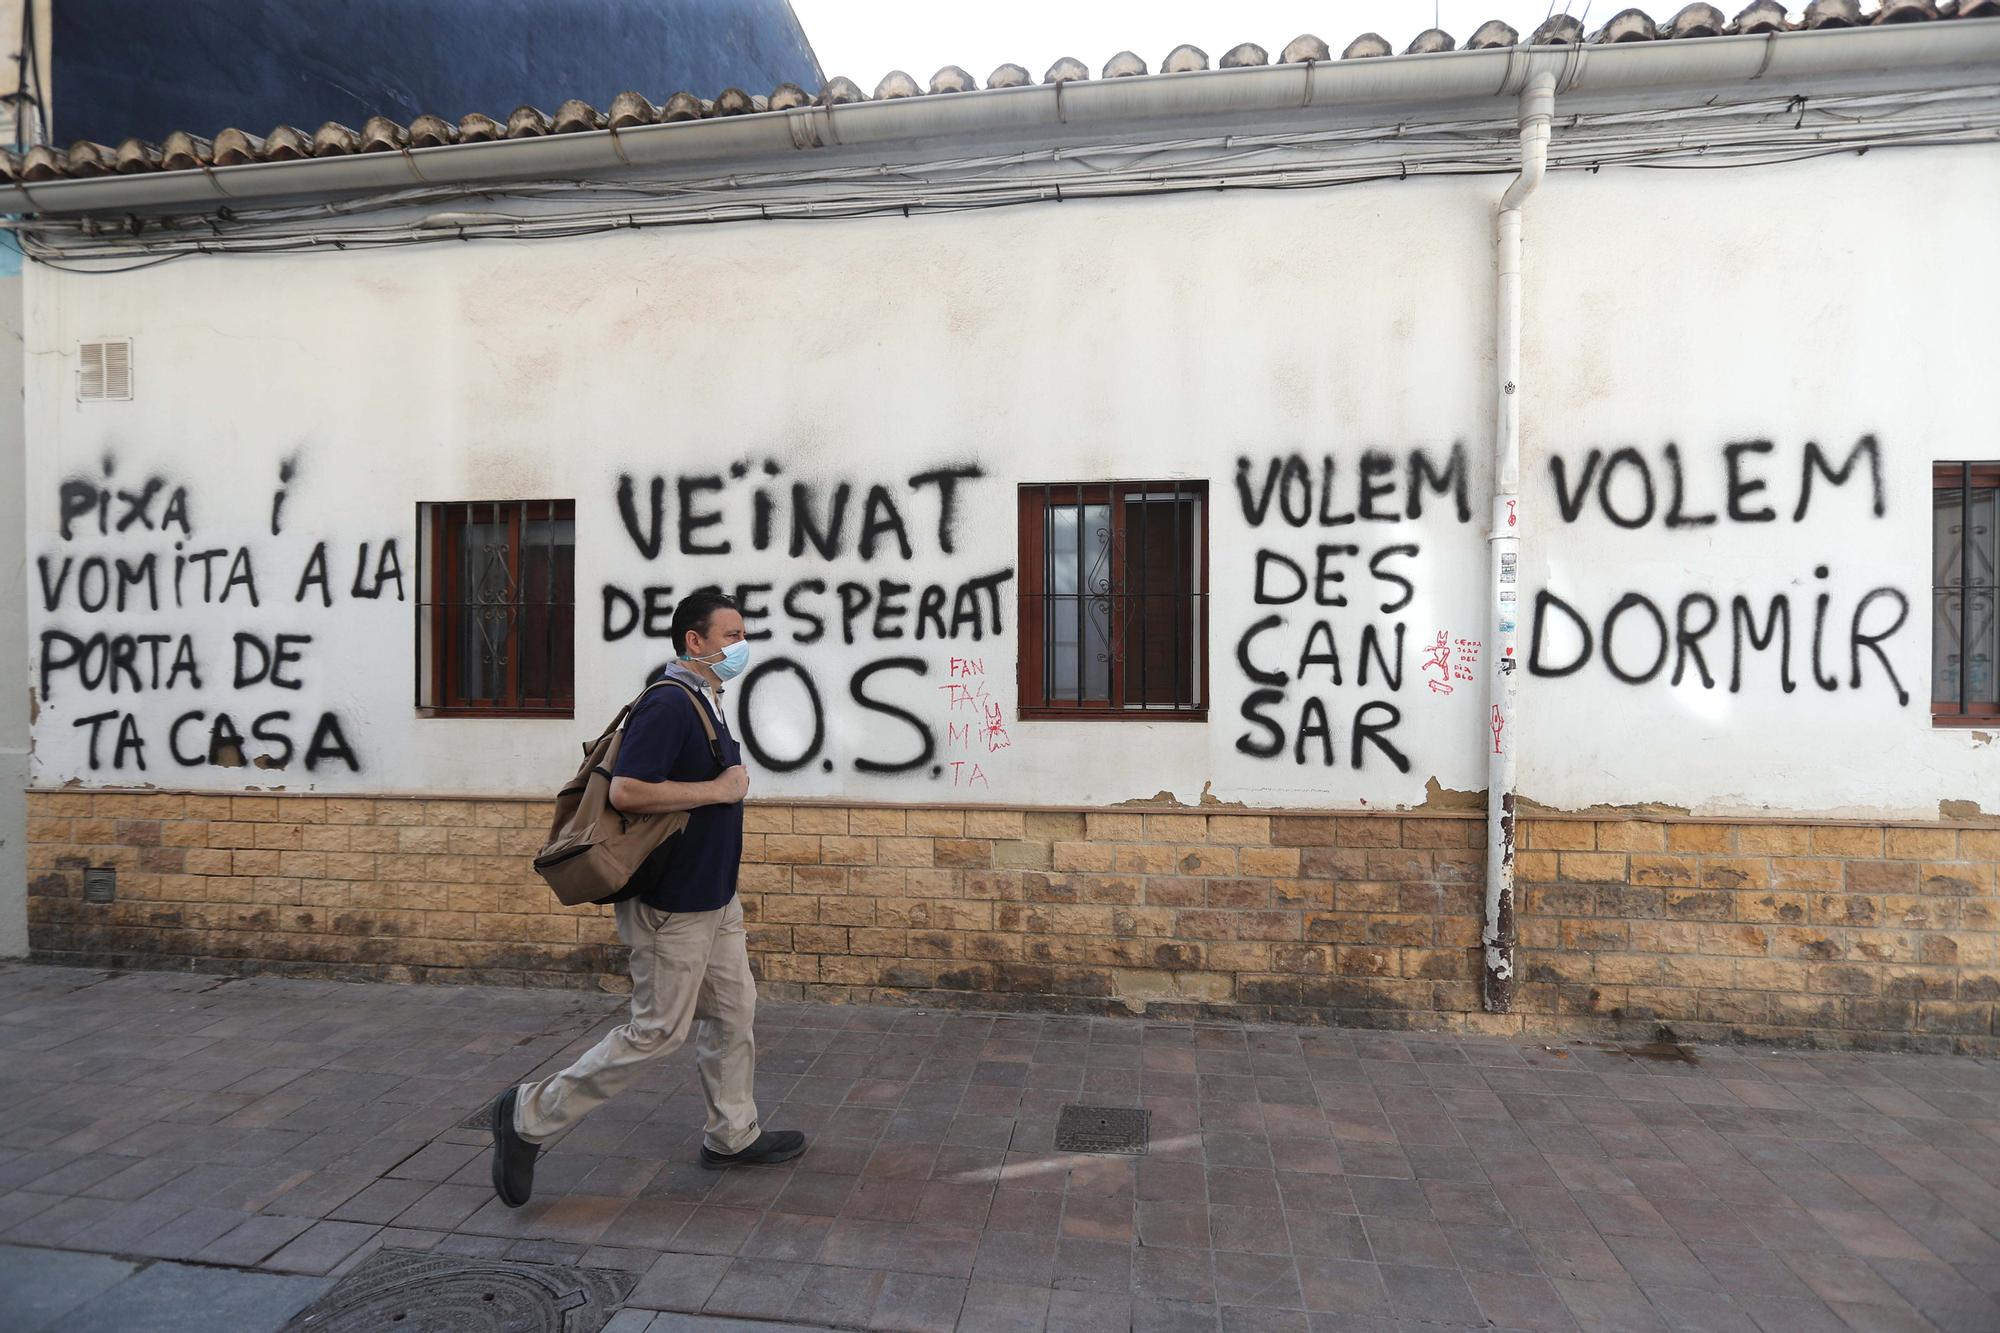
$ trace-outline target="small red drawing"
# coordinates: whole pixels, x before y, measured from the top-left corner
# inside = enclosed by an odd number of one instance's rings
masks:
[[[999,704],[990,702],[985,705],[984,714],[984,721],[981,734],[989,753],[1011,747],[1011,738],[1005,725],[1003,712]]]
[[[1449,631],[1439,630],[1435,643],[1426,646],[1423,651],[1426,656],[1420,671],[1427,672],[1434,669],[1439,673],[1439,679],[1425,682],[1433,693],[1448,695],[1452,693],[1450,660],[1451,654]]]
[[[1507,507],[1508,513],[1507,520],[1507,524],[1510,528],[1517,525],[1516,507],[1518,502],[1514,500],[1507,500]]]
[[[1494,740],[1493,754],[1499,754],[1503,753],[1501,742],[1502,734],[1505,728],[1505,722],[1500,706],[1496,704],[1491,707],[1491,729]]]

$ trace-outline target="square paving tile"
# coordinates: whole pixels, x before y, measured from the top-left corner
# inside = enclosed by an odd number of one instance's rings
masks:
[[[142,1328],[151,1333],[206,1333],[218,1329],[255,1333],[274,1333],[331,1286],[330,1279],[235,1271],[160,1261],[59,1317],[62,1333],[123,1333]]]
[[[16,1333],[39,1333],[59,1326],[65,1315],[122,1282],[139,1269],[135,1263],[96,1255],[63,1253],[0,1244],[0,1325]]]

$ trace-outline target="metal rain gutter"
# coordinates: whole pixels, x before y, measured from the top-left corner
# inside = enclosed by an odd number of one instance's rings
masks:
[[[980,136],[1021,138],[1136,122],[1282,114],[1308,109],[1352,109],[1516,96],[1540,75],[1553,76],[1557,93],[1599,93],[1681,86],[1795,81],[1835,75],[1878,75],[1892,70],[2000,65],[2000,18],[1594,46],[1524,47],[1238,68],[894,99],[633,128],[298,161],[0,186],[0,213],[73,214],[217,206],[283,198],[579,175],[730,160],[779,158],[805,151]]]

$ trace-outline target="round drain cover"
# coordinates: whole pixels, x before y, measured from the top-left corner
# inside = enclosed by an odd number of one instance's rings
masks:
[[[564,1265],[519,1263],[383,1249],[289,1322],[284,1333],[569,1333],[598,1333],[621,1305],[635,1279],[633,1275]]]

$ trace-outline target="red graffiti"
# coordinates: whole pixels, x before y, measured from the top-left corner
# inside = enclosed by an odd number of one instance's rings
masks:
[[[1011,747],[1011,738],[1005,725],[1002,709],[999,704],[988,702],[985,707],[985,717],[981,734],[989,753]]]
[[[1482,645],[1480,641],[1462,638],[1453,641],[1457,651],[1457,660],[1452,670],[1453,679],[1468,681],[1476,680],[1476,674],[1473,668],[1477,663]]]
[[[1510,528],[1517,525],[1516,507],[1518,502],[1514,500],[1507,500],[1507,524]]]
[[[1424,648],[1425,659],[1420,670],[1426,672],[1436,669],[1440,678],[1426,682],[1431,692],[1448,696],[1454,691],[1450,681],[1452,673],[1450,662],[1451,652],[1449,631],[1439,630],[1435,642]]]
[[[1491,707],[1491,729],[1494,740],[1493,754],[1503,754],[1501,738],[1506,725],[1500,705],[1496,704]]]
[[[946,693],[946,710],[955,715],[962,708],[976,713],[976,721],[947,720],[945,750],[963,753],[983,749],[989,756],[1012,746],[1003,705],[991,697],[986,680],[984,659],[952,657],[948,661],[949,683],[937,687]],[[990,787],[990,779],[979,762],[968,759],[947,759],[952,788]]]

